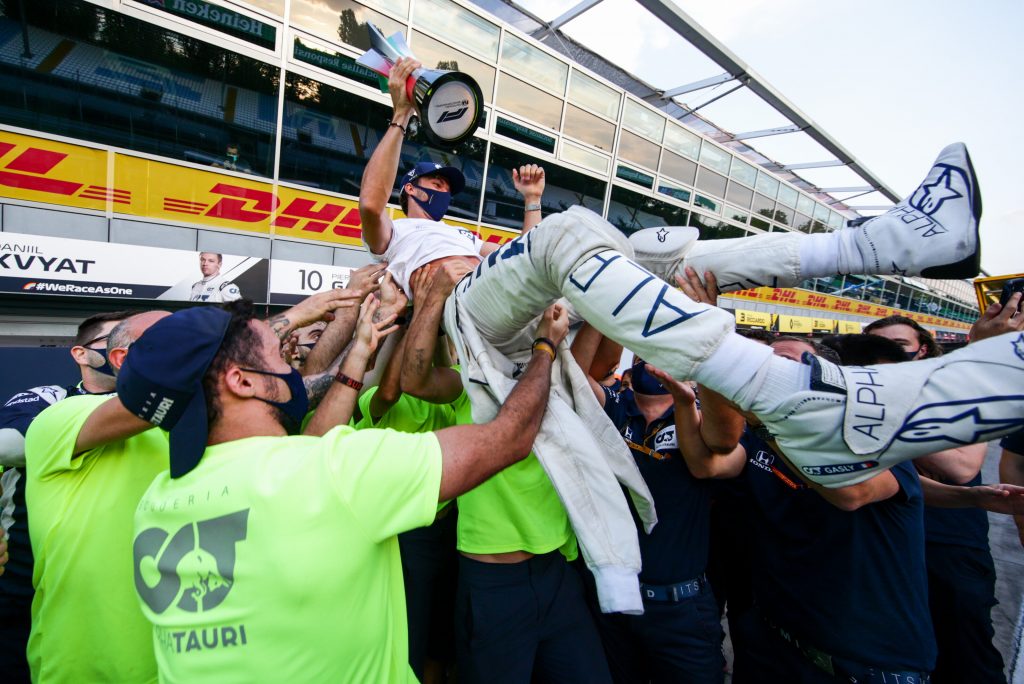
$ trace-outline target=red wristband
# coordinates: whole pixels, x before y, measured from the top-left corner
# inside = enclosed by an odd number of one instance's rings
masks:
[[[339,371],[334,378],[337,382],[352,388],[357,391],[363,390],[364,383],[356,380],[345,374]]]

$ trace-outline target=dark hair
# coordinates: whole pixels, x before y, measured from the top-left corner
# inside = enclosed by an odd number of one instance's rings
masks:
[[[765,344],[769,344],[774,341],[774,335],[770,331],[758,329],[736,329],[736,333],[741,336],[751,340]]]
[[[230,364],[249,367],[257,367],[261,365],[259,336],[252,328],[250,323],[255,317],[252,300],[241,299],[223,305],[222,308],[232,315],[219,349],[210,364],[203,378],[202,384],[206,402],[208,425],[212,425],[221,415],[218,389],[218,379]]]
[[[408,215],[408,195],[404,190],[405,184],[404,182],[400,189],[399,204],[404,214]],[[439,173],[429,173],[418,176],[410,181],[408,181],[416,187],[421,187],[415,182],[423,178],[438,177],[443,178],[447,183],[447,177]]]
[[[845,334],[829,336],[822,340],[822,344],[834,350],[839,355],[842,365],[864,366],[880,363],[897,363],[906,361],[905,352],[900,344],[890,339],[876,335],[864,334]]]
[[[919,346],[925,346],[927,350],[923,358],[933,358],[942,355],[943,351],[934,338],[931,333],[914,320],[908,317],[900,315],[892,315],[887,317],[876,320],[864,327],[863,332],[870,333],[873,331],[896,325],[905,325],[911,327],[916,333],[918,338]]]
[[[794,342],[804,344],[810,346],[813,351],[813,355],[824,359],[832,363],[837,364],[841,363],[839,355],[831,348],[820,343],[816,340],[812,338],[805,338],[787,335],[781,335],[768,341],[769,346],[779,342]]]
[[[101,313],[88,317],[79,324],[76,335],[74,339],[73,346],[79,346],[93,340],[98,335],[103,323],[115,321],[120,322],[139,312],[126,310],[111,312]]]

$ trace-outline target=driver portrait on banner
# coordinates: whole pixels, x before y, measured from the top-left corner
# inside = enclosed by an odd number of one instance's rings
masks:
[[[238,286],[221,273],[221,268],[223,264],[223,254],[211,252],[201,252],[199,256],[199,265],[203,278],[192,285],[189,301],[197,302],[220,303],[238,300],[242,297]]]

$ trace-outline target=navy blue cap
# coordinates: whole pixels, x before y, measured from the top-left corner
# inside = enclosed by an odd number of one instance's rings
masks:
[[[149,328],[131,346],[117,377],[117,392],[122,404],[138,417],[170,432],[170,475],[176,478],[185,475],[197,465],[206,449],[207,435],[206,399],[202,387],[202,380],[221,345],[232,315],[216,306],[203,306],[180,311],[160,320]]]
[[[422,176],[437,175],[444,177],[447,181],[449,185],[450,193],[454,195],[462,191],[465,186],[465,178],[463,174],[459,169],[449,166],[444,166],[439,163],[426,161],[416,163],[403,177],[401,183],[401,188]]]

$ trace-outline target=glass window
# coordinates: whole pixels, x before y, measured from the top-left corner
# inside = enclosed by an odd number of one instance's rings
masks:
[[[610,152],[614,144],[615,127],[614,123],[602,119],[571,104],[567,104],[563,128],[563,132],[583,142],[591,144],[606,151]]]
[[[646,173],[621,165],[616,166],[616,177],[625,180],[642,185],[648,188],[653,188],[654,182],[654,177]]]
[[[790,225],[792,214],[793,216],[793,210],[780,203],[776,203],[774,216],[774,220],[784,225]]]
[[[432,68],[464,72],[474,78],[482,89],[485,101],[491,102],[496,72],[495,68],[483,62],[419,32],[414,32],[411,48],[416,56],[425,66]]]
[[[704,141],[701,148],[700,157],[700,162],[722,174],[728,174],[732,157],[729,153],[705,141]]]
[[[499,116],[496,121],[495,132],[501,135],[537,148],[549,153],[555,153],[556,138],[534,130],[524,125]]]
[[[824,205],[816,202],[812,215],[814,219],[826,224],[829,218],[830,210]]]
[[[719,201],[698,194],[695,196],[694,205],[711,212],[719,213],[722,205]]]
[[[399,31],[404,35],[406,30],[405,25],[351,0],[291,0],[290,21],[292,25],[306,30],[315,35],[334,41],[339,40],[362,51],[370,49],[367,22],[375,23],[387,37]]]
[[[502,49],[502,65],[517,74],[560,95],[564,96],[568,74],[568,65],[560,60],[510,33],[506,33]]]
[[[750,226],[766,231],[772,230],[772,227],[768,220],[756,214],[750,216]]]
[[[818,233],[822,232],[826,232],[826,226],[823,222],[816,220],[812,220],[811,228],[811,232]]]
[[[742,228],[730,224],[719,219],[705,216],[693,211],[690,215],[689,225],[698,228],[700,233],[700,239],[704,240],[745,237],[748,233]]]
[[[368,86],[378,88],[380,77],[374,72],[356,63],[352,57],[332,47],[314,43],[309,39],[295,35],[292,55],[295,60],[307,63]]]
[[[276,46],[277,28],[275,24],[204,0],[179,1],[171,3],[135,0],[184,20],[268,49],[273,50]]]
[[[705,168],[700,168],[698,174],[696,185],[697,189],[719,197],[725,197],[726,184],[727,182],[725,176],[713,172]]]
[[[782,203],[789,207],[794,208],[796,207],[798,192],[794,189],[784,184],[781,184],[778,195],[778,200]]]
[[[733,206],[727,205],[724,210],[724,216],[727,218],[740,223],[747,223],[750,214],[745,210]]]
[[[661,169],[661,173],[671,177],[683,183],[693,186],[697,169],[697,164],[674,153],[666,149],[662,156]]]
[[[512,179],[512,169],[528,163],[535,163],[544,166],[546,186],[542,201],[544,214],[564,211],[574,205],[581,205],[598,213],[602,211],[606,184],[589,176],[546,161],[540,160],[492,143],[483,210],[483,221],[501,226],[518,229],[522,227],[524,208],[523,199],[515,189]]]
[[[660,146],[625,130],[621,132],[618,154],[620,158],[625,159],[650,169],[656,169],[658,165],[658,158],[661,150]]]
[[[429,30],[439,37],[453,37],[452,41],[461,48],[474,53],[492,62],[497,60],[500,31],[499,27],[467,9],[447,0],[417,0],[415,15],[413,19],[415,25]]]
[[[733,181],[730,181],[728,187],[726,198],[729,201],[744,207],[749,207],[754,193],[748,188]]]
[[[287,76],[282,134],[280,180],[358,197],[362,175],[368,160],[383,135],[390,107],[364,99],[354,94],[290,72]],[[472,138],[454,150],[440,151],[414,141],[405,141],[401,152],[399,176],[410,166],[419,161],[436,161],[459,167],[466,177],[467,189],[453,197],[449,215],[473,221],[477,219],[480,189],[482,183],[485,142],[478,138]],[[396,186],[391,198],[392,203],[398,204],[399,190]]]
[[[366,4],[370,5],[382,10],[389,11],[403,18],[407,18],[409,11],[409,0],[365,0]]]
[[[610,167],[610,158],[592,151],[573,144],[563,140],[561,158],[584,167],[606,174]]]
[[[698,159],[700,148],[701,138],[695,134],[680,126],[669,123],[665,131],[664,142],[665,147],[677,153],[694,160]]]
[[[776,197],[780,186],[780,182],[763,171],[759,171],[756,187],[757,191],[773,199]]]
[[[632,100],[626,99],[623,117],[623,126],[631,130],[654,140],[660,143],[665,127],[665,117],[643,106]]]
[[[283,17],[284,15],[284,0],[246,0],[249,4],[275,15]]]
[[[811,232],[811,217],[801,213],[796,213],[792,226],[800,231],[807,233]]]
[[[277,112],[278,68],[207,43],[85,2],[74,0],[37,0],[24,4],[27,15],[29,47],[35,59],[5,58],[0,85],[0,123],[57,134],[208,165],[224,165],[229,144],[237,146],[237,170],[267,176],[272,175]],[[22,50],[19,3],[0,3],[0,31],[5,31],[16,55]]]
[[[613,185],[607,220],[627,235],[643,228],[671,225],[686,225],[688,209]]]
[[[844,224],[845,220],[843,216],[838,213],[833,211],[830,215],[828,222],[828,226],[830,230],[837,230],[842,228]]]
[[[664,194],[677,200],[688,203],[690,201],[692,194],[690,190],[678,187],[664,181],[659,184],[657,189],[659,193]]]
[[[755,186],[757,173],[755,167],[741,160],[737,157],[733,157],[730,172],[730,177],[743,183],[751,187]]]
[[[532,86],[512,76],[503,73],[498,86],[497,104],[502,107],[543,125],[555,130],[559,128],[563,103],[561,99]]]
[[[815,203],[807,196],[800,193],[796,206],[797,211],[803,214],[813,215]]]
[[[620,95],[613,89],[577,70],[573,70],[569,88],[569,99],[582,107],[611,119],[617,119],[619,112]]]

